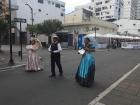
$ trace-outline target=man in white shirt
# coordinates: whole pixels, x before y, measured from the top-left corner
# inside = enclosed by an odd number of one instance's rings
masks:
[[[57,36],[53,36],[53,42],[48,49],[48,50],[51,54],[51,69],[52,75],[51,73],[50,77],[55,77],[56,76],[55,71],[55,63],[56,63],[59,69],[60,76],[63,76],[63,72],[60,58],[61,57],[60,53],[62,50],[61,46],[58,40],[58,37]]]

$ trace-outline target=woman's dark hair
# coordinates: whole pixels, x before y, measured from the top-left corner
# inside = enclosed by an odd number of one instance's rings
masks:
[[[89,43],[90,41],[90,39],[89,38],[85,38],[85,41],[86,39]]]

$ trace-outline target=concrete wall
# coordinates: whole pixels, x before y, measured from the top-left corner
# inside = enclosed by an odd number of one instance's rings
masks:
[[[118,25],[118,32],[123,33],[125,34],[126,30],[129,34],[135,35],[139,35],[140,37],[140,20],[132,20],[126,19],[123,19],[119,20],[115,22],[114,23]]]
[[[82,16],[83,12],[82,14],[82,9],[78,10],[77,10],[70,13],[66,15],[65,14],[65,19],[64,23],[74,23],[72,24],[79,22],[83,21],[82,20]]]
[[[40,23],[44,21],[44,20],[53,19],[57,19],[63,22],[64,20],[65,8],[65,3],[57,0],[50,0],[48,1],[44,0],[44,2],[42,3],[38,3],[38,0],[12,0],[12,4],[16,5],[14,4],[18,5],[19,9],[15,12],[17,12],[15,17],[20,18],[28,19],[27,20],[27,24],[25,24],[23,24],[23,29],[21,30],[26,31],[26,27],[28,23],[29,24],[31,24],[32,20],[31,22],[31,12],[30,8],[26,5],[24,4],[28,3],[33,9],[34,24]],[[60,8],[59,8],[55,6],[56,2],[58,4],[60,4]],[[19,27],[19,26],[20,25],[16,26]],[[64,7],[62,7],[63,5]],[[64,16],[61,16],[62,15]]]

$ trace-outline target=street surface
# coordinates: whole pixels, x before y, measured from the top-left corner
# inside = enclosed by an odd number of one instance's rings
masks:
[[[23,67],[4,72],[0,72],[0,105],[88,105],[89,102],[94,99],[97,95],[103,91],[130,70],[136,65],[140,62],[140,50],[124,50],[118,49],[109,51],[105,50],[100,50],[96,52],[95,51],[96,63],[96,72],[95,81],[94,85],[90,88],[81,87],[76,83],[74,77],[81,57],[82,56],[77,54],[77,51],[71,50],[64,50],[62,53],[62,62],[64,73],[64,77],[49,78],[50,72],[50,64],[49,53],[44,49],[39,52],[40,54],[43,58],[44,71],[30,73],[24,72],[25,68]],[[57,74],[58,73],[58,69],[56,69]]]

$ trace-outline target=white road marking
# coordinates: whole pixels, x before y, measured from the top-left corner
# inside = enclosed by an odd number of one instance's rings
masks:
[[[95,105],[105,105],[105,104],[97,102]]]
[[[118,80],[114,83],[108,88],[97,96],[96,98],[91,101],[88,105],[95,105],[104,97],[109,93],[115,88],[125,79],[131,74],[135,71],[140,67],[140,63],[138,63],[133,69],[128,72],[129,73],[124,74],[124,76],[123,76]]]
[[[10,71],[14,69],[15,68],[21,67],[26,65],[24,64],[21,65],[12,66],[10,67],[0,68],[0,73],[3,72]]]

